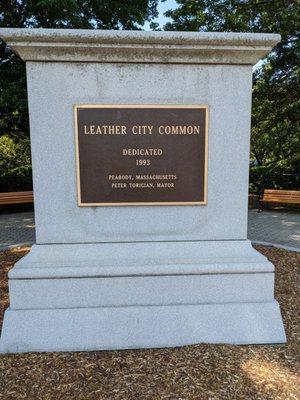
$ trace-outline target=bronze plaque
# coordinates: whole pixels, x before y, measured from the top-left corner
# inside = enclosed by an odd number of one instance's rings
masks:
[[[207,165],[207,141],[208,107],[197,105],[184,106],[164,105],[76,105],[75,111],[78,201],[79,206],[115,206],[138,205],[206,205]]]

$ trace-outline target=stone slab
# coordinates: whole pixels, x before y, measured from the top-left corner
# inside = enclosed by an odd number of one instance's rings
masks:
[[[84,278],[40,279],[9,279],[10,309],[28,309],[90,307],[124,306],[145,305],[193,304],[206,303],[247,302],[272,301],[274,295],[274,273],[264,273],[248,274],[221,274],[162,276],[128,277]]]
[[[274,294],[274,267],[265,257],[253,249],[249,241],[204,241],[199,242],[175,242],[114,243],[59,245],[35,245],[30,253],[18,262],[15,267],[9,274],[9,282],[11,309],[27,309],[122,306],[214,303],[272,301]]]
[[[1,340],[0,349],[1,353],[60,351],[75,351],[171,347],[201,343],[255,344],[272,343],[282,343],[286,341],[279,308],[276,301],[258,303],[239,303],[170,306],[86,308],[42,310],[7,310],[4,319],[4,329]]]
[[[185,63],[191,64],[195,63],[244,64],[252,65],[268,53],[270,49],[280,40],[280,35],[274,34],[233,33],[229,32],[153,32],[133,31],[54,29],[21,29],[1,28],[0,36],[11,45],[21,58],[27,61],[101,62],[154,63]]]
[[[274,272],[274,266],[261,254],[254,249],[248,240],[239,241],[195,241],[173,242],[149,242],[115,243],[71,244],[33,245],[30,253],[17,262],[9,274],[9,279],[66,278],[99,277],[171,275],[244,273],[255,273]]]

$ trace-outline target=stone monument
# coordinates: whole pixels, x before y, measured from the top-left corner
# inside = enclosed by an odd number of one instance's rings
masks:
[[[264,34],[23,29],[0,29],[0,37],[26,62],[33,169],[36,241],[29,254],[19,261],[9,273],[10,308],[5,312],[1,341],[1,352],[97,350],[177,346],[203,342],[241,344],[286,342],[279,306],[274,299],[274,266],[253,248],[247,238],[248,172],[251,104],[252,66],[269,52],[280,39],[280,35]]]

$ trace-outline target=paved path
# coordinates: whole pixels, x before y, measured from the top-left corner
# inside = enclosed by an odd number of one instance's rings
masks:
[[[31,244],[35,242],[35,228],[34,217],[33,212],[22,212],[24,213],[8,214],[0,214],[0,249],[10,246],[18,244]]]
[[[264,211],[258,214],[256,210],[249,210],[248,221],[248,237],[251,241],[258,242],[265,244],[275,244],[287,249],[300,251],[300,213],[285,211]]]
[[[300,213],[291,212],[267,211],[258,214],[256,210],[249,210],[248,235],[249,239],[255,242],[261,242],[267,244],[272,244],[300,251]],[[0,214],[0,249],[13,245],[20,244],[35,243],[35,237],[34,218],[32,212],[26,212],[15,214]]]

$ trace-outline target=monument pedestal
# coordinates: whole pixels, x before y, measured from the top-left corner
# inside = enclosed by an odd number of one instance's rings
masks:
[[[252,66],[278,42],[280,35],[220,33],[96,31],[88,30],[0,29],[0,35],[26,62],[29,105],[37,244],[9,273],[10,307],[5,313],[0,346],[0,352],[68,351],[178,346],[202,342],[240,344],[285,342],[285,336],[279,308],[274,298],[274,266],[253,248],[247,238],[248,179],[251,103]],[[132,149],[145,153],[145,148],[151,156],[134,158]],[[143,181],[143,186],[129,185]]]
[[[266,258],[253,249],[249,241],[236,241],[119,243],[60,245],[35,245],[29,254],[17,263],[9,275],[10,309],[5,313],[4,330],[1,341],[1,352],[88,350],[178,346],[203,342],[240,344],[259,343],[278,343],[286,341],[279,308],[274,298],[274,267]]]

